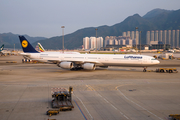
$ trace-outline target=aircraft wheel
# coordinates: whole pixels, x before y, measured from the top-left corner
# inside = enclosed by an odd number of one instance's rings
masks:
[[[69,70],[76,71],[79,69],[76,67],[73,68]]]
[[[74,68],[69,69],[72,71],[76,69]]]
[[[165,70],[161,70],[159,71],[163,73],[164,71]]]

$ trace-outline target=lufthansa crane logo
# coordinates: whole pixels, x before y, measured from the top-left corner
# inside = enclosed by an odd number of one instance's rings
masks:
[[[25,48],[28,46],[28,42],[25,40],[23,40],[22,43],[22,47]]]

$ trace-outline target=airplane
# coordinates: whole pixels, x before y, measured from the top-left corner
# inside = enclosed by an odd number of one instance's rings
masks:
[[[28,41],[24,36],[19,36],[20,41],[22,48],[24,52],[23,55],[25,55],[32,59],[46,61],[57,61],[58,63],[57,65],[62,68],[66,69],[75,70],[83,69],[88,70],[95,70],[97,66],[98,67],[101,67],[106,68],[109,66],[131,67],[144,67],[144,70],[142,71],[146,72],[146,68],[149,66],[151,66],[159,64],[160,62],[153,57],[145,55],[140,55],[128,54],[124,55],[110,54],[73,54],[61,53],[55,52],[57,53],[45,52],[37,52]]]
[[[38,42],[39,51],[41,52],[45,52],[45,50],[41,44],[39,43]],[[64,53],[77,54],[81,54],[78,52],[65,52]],[[59,52],[62,53],[63,53],[63,52]],[[52,52],[51,51],[51,53],[52,53]]]
[[[45,50],[41,44],[39,43],[38,42],[39,49],[41,52],[45,52]]]
[[[173,53],[176,52],[172,49],[170,49],[166,52],[170,52]]]
[[[4,43],[0,48],[0,54],[1,56],[6,55],[4,56],[9,55],[16,54],[18,53],[14,53],[10,50],[4,49]]]
[[[3,51],[4,47],[4,43],[0,48],[0,52]]]
[[[0,48],[0,55],[4,55],[4,53],[2,52],[4,48],[4,43]]]

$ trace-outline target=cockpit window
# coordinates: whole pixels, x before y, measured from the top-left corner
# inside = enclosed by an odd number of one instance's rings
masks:
[[[150,59],[153,60],[157,60],[154,58]]]

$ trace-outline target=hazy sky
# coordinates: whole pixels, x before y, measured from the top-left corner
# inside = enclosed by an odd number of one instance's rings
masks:
[[[153,9],[158,8],[170,10],[176,10],[180,9],[180,0],[0,0],[0,33],[4,33],[11,32],[15,34],[26,34],[33,37],[40,36],[44,37],[48,37],[61,36],[62,32],[61,26],[65,26],[64,30],[66,34],[74,32],[79,29],[87,27],[96,27],[104,25],[108,25],[110,26],[123,21],[127,17],[137,13],[141,16],[145,15],[148,12]]]

